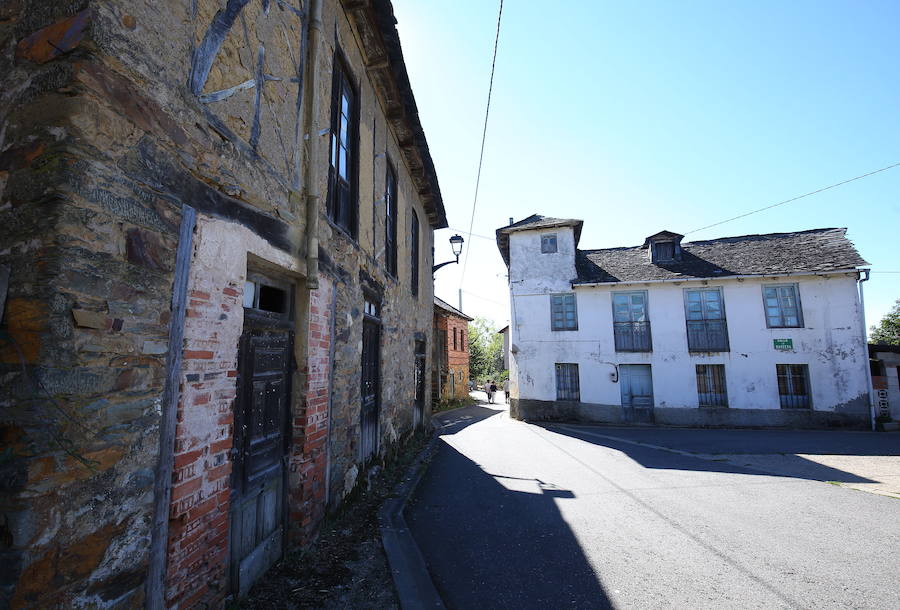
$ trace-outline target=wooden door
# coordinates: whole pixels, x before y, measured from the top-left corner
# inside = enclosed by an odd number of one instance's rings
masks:
[[[424,420],[425,390],[425,378],[426,372],[425,368],[426,360],[426,345],[425,341],[417,340],[415,343],[415,367],[414,371],[415,391],[415,399],[413,425],[417,428],[423,424]]]
[[[250,327],[242,334],[239,369],[239,393],[236,401],[235,434],[235,468],[233,476],[231,556],[233,588],[241,596],[245,595],[254,582],[282,555],[284,541],[285,465],[287,454],[290,393],[290,367],[293,339],[292,333],[282,329]]]
[[[630,422],[653,423],[653,405],[652,378],[650,365],[619,365],[622,402],[625,420]]]
[[[380,335],[381,325],[375,316],[367,313],[363,322],[363,343],[361,359],[361,403],[360,436],[360,456],[363,463],[368,461],[378,453],[378,436],[380,401]]]

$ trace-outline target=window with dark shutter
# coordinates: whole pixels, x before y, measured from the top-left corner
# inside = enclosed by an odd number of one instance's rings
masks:
[[[413,296],[418,296],[419,290],[419,221],[415,210],[411,210],[410,245],[411,269],[411,292]]]
[[[386,231],[385,240],[385,259],[387,271],[396,278],[397,272],[397,186],[396,174],[392,165],[388,161],[386,176],[385,199],[385,210],[386,218],[385,227]]]
[[[345,230],[356,240],[357,234],[357,222],[358,210],[356,194],[356,183],[358,118],[357,99],[349,78],[349,72],[337,53],[334,58],[331,118],[331,145],[327,203],[326,207],[328,216],[334,223]]]

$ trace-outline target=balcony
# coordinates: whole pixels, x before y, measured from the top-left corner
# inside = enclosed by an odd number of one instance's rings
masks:
[[[689,320],[686,322],[687,326],[688,346],[690,352],[719,352],[730,351],[729,346],[726,320],[721,319],[717,320]]]
[[[652,351],[652,345],[650,325],[649,321],[642,322],[614,322],[614,328],[615,350],[618,352],[648,352]]]

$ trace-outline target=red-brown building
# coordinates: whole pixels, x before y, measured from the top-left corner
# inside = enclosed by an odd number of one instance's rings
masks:
[[[435,350],[432,373],[432,386],[435,399],[463,398],[468,395],[469,361],[468,322],[473,319],[437,297],[434,297],[434,340]]]

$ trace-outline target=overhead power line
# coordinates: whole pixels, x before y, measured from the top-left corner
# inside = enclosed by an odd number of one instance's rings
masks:
[[[900,166],[900,162],[888,166],[845,180],[789,199],[776,203],[724,220],[696,229],[687,232],[686,234],[693,233],[724,224],[757,213],[826,191],[851,182],[862,179],[887,170]]]
[[[475,237],[491,241],[493,242],[496,241],[496,238],[472,233],[458,228],[449,227],[449,231],[454,231],[458,233],[467,233],[469,237]]]
[[[500,0],[493,53],[490,78],[482,136],[476,182],[469,228],[468,235],[471,238],[479,190],[488,121],[493,83],[495,70],[497,53],[503,6],[503,0]],[[465,276],[466,268],[469,255],[469,249],[467,249],[460,278],[460,286],[461,288]]]

